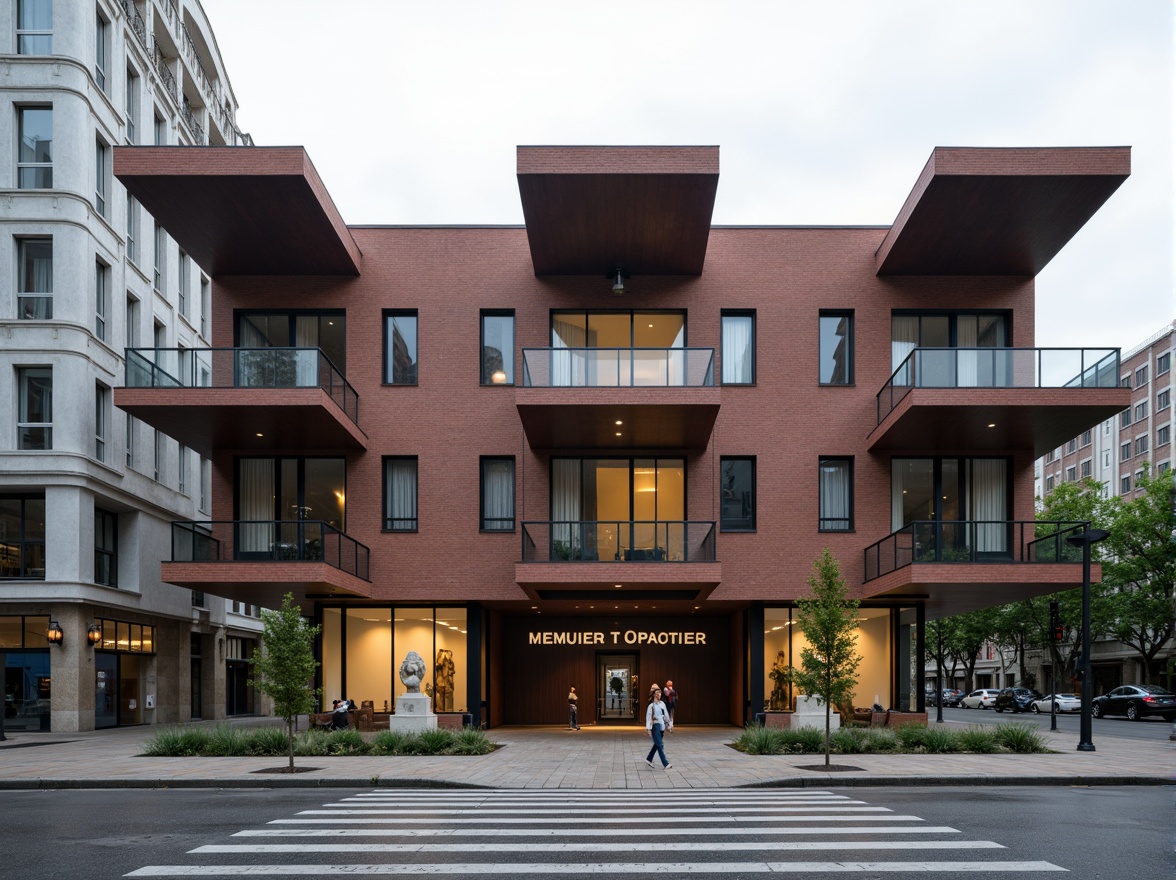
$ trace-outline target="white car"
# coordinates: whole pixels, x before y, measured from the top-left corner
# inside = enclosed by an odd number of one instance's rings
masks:
[[[959,703],[960,708],[969,709],[988,709],[993,708],[995,699],[999,692],[997,689],[978,689],[971,692],[962,698]]]
[[[1035,701],[1031,704],[1031,712],[1036,713],[1050,713],[1052,703],[1057,713],[1072,712],[1079,712],[1081,708],[1081,698],[1077,695],[1070,693],[1048,695],[1039,700]]]

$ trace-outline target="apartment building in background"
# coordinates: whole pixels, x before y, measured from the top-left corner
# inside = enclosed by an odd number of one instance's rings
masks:
[[[735,724],[794,704],[786,673],[805,644],[795,613],[815,561],[828,547],[861,605],[858,645],[864,659],[854,704],[923,708],[923,631],[926,620],[1051,592],[1081,580],[1080,559],[1065,540],[1077,523],[1035,524],[1034,462],[1049,450],[1115,416],[1129,404],[1117,348],[1043,349],[1034,345],[1035,276],[1130,174],[1130,148],[936,148],[889,226],[713,226],[720,157],[718,147],[518,147],[516,175],[525,223],[521,226],[347,226],[303,148],[117,147],[114,174],[211,276],[211,346],[181,352],[169,338],[132,345],[113,400],[119,409],[211,461],[212,510],[177,524],[158,558],[163,581],[244,603],[270,605],[289,592],[320,625],[318,682],[325,694],[388,707],[404,689],[396,672],[409,650],[425,658],[435,709],[491,725],[565,722],[567,686],[579,689],[582,723],[639,724],[649,684],[674,679],[681,722]]]
[[[114,150],[129,144],[241,148],[252,143],[235,125],[236,104],[210,25],[194,0],[15,0],[2,6],[0,142],[8,159],[0,169],[0,413],[0,639],[5,727],[65,731],[209,718],[254,711],[246,666],[260,627],[253,607],[161,581],[159,559],[170,554],[171,523],[211,513],[211,462],[188,445],[115,407],[112,390],[123,382],[125,349],[147,345],[171,350],[180,361],[210,344],[211,276],[113,175]]]

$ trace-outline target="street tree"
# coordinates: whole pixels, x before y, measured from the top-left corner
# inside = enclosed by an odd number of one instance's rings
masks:
[[[313,711],[319,691],[313,687],[313,678],[317,664],[313,654],[313,642],[321,628],[307,624],[294,600],[293,595],[287,593],[277,611],[263,609],[261,613],[263,623],[262,650],[252,660],[254,677],[250,684],[256,686],[273,700],[275,714],[286,722],[289,748],[289,764],[287,772],[294,773],[294,725],[298,716]]]
[[[964,669],[967,689],[972,690],[975,686],[975,666],[985,643],[993,638],[995,622],[995,615],[993,609],[982,609],[955,615],[952,619],[954,625],[951,631],[951,637],[947,645],[947,651],[954,664],[959,663]]]
[[[808,583],[811,593],[810,598],[798,599],[798,625],[808,644],[801,649],[801,667],[793,673],[793,682],[808,695],[820,695],[825,704],[825,766],[830,764],[831,713],[833,705],[841,705],[851,698],[857,683],[857,671],[861,658],[856,649],[857,613],[860,601],[849,598],[839,564],[827,546],[814,564]]]

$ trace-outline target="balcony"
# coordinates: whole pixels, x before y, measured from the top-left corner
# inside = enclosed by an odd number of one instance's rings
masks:
[[[114,389],[116,406],[209,458],[217,448],[253,451],[298,450],[341,453],[366,449],[367,439],[358,426],[358,397],[350,384],[318,348],[218,348],[214,349],[127,349],[125,387]]]
[[[703,450],[707,447],[720,406],[720,389],[714,385],[714,349],[584,348],[523,349],[522,385],[516,390],[516,405],[530,445],[536,450],[585,449]]]
[[[371,598],[369,548],[320,520],[294,520],[290,521],[222,521],[176,522],[172,523],[172,559],[162,563],[162,580],[183,587],[265,607],[277,607],[285,593],[293,593],[296,599],[339,597]]]
[[[877,396],[877,426],[867,438],[871,452],[945,452],[963,449],[974,452],[1032,449],[1037,458],[1125,408],[1130,402],[1130,389],[1119,388],[1119,349],[917,348],[898,367]]]
[[[930,619],[1016,601],[1081,585],[1081,549],[1069,545],[1065,539],[1090,527],[1088,522],[1046,521],[914,521],[864,550],[865,593],[866,597],[925,598]],[[1096,566],[1094,581],[1101,579],[1101,566]]]
[[[705,597],[721,580],[721,567],[716,554],[716,524],[712,521],[598,521],[527,521],[522,523],[522,556],[516,567],[516,580],[533,599],[635,600],[653,599],[694,601]]]

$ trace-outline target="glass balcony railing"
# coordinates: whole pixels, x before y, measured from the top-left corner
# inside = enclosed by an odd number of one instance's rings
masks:
[[[714,385],[714,349],[702,348],[540,348],[522,350],[523,364],[523,385],[527,387],[705,387]]]
[[[924,563],[1073,563],[1082,561],[1082,548],[1069,545],[1065,538],[1089,529],[1089,522],[1041,521],[915,521],[865,549],[865,582],[909,565]]]
[[[522,523],[522,562],[716,562],[715,537],[715,523],[711,521],[531,521]]]
[[[369,581],[369,548],[321,520],[292,520],[288,521],[188,521],[172,523],[172,562],[243,562],[266,561],[320,562]]]
[[[877,396],[877,419],[880,424],[912,388],[1113,388],[1119,385],[1120,350],[1116,348],[1083,349],[1026,348],[916,348],[899,365]]]
[[[324,353],[318,348],[204,348],[196,349],[167,348],[163,349],[126,349],[126,387],[143,388],[322,388],[354,424],[358,424],[358,394]]]

